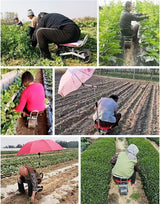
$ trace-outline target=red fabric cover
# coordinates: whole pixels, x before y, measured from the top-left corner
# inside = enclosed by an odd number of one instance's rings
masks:
[[[99,128],[102,130],[108,130],[112,127],[111,126],[109,127],[105,127],[99,126],[98,128],[98,124],[96,124],[95,123],[94,128],[98,129]]]
[[[46,139],[41,139],[43,140],[38,140],[29,142],[24,145],[19,151],[17,154],[17,155],[30,154],[42,152],[54,151],[58,150],[62,150],[63,148],[62,146],[52,140]]]

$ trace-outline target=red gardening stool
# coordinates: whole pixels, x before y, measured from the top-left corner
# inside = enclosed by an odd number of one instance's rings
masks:
[[[97,123],[96,125],[95,123],[94,128],[106,131],[110,129],[111,129],[112,126],[104,127],[100,126],[99,124],[99,127]]]
[[[124,177],[120,177],[116,175],[113,175],[114,181],[118,184],[119,188],[119,191],[120,195],[127,195],[128,191],[128,183],[132,181],[130,180],[132,179]]]
[[[115,182],[118,183],[126,183],[126,180],[124,180],[124,181],[119,179],[115,179]],[[128,182],[131,182],[131,179],[128,179]]]

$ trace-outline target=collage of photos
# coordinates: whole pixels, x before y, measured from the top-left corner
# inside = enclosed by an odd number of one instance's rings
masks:
[[[0,146],[0,164],[1,176],[0,180],[1,204],[160,204],[159,194],[160,166],[159,152],[160,124],[159,116],[160,106],[159,102],[160,98],[159,31],[159,0],[30,0],[26,1],[14,0],[1,0],[1,61],[0,72],[1,76],[0,87],[0,119],[1,123]]]

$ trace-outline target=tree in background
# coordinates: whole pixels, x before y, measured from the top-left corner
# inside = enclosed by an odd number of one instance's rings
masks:
[[[1,23],[8,25],[10,25],[15,24],[14,19],[16,17],[18,17],[18,14],[14,12],[6,12],[3,14],[2,15]]]

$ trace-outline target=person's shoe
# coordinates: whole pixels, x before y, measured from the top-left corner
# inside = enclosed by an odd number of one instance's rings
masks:
[[[37,188],[37,192],[41,192],[43,190],[43,186],[38,186]]]

